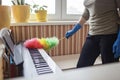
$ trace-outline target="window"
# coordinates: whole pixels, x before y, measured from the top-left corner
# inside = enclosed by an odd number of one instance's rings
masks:
[[[47,11],[48,9],[48,20],[59,20],[57,21],[66,20],[78,20],[84,9],[83,2],[85,0],[25,0],[26,2],[27,3],[31,5],[36,4],[45,5],[49,6],[48,7]],[[11,1],[9,0],[3,0],[3,5],[12,5]]]
[[[78,20],[81,14],[82,14],[84,10],[83,1],[85,0],[62,0],[62,6],[61,4],[62,8],[62,20]]]

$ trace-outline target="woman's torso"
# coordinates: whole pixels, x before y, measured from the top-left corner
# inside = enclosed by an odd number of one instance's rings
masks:
[[[85,0],[84,3],[85,7],[88,9],[90,17],[89,15],[89,23],[90,27],[89,30],[89,34],[94,35],[99,35],[104,34],[102,35],[107,34],[112,34],[117,33],[118,26],[117,28],[118,13],[117,12],[115,0]]]

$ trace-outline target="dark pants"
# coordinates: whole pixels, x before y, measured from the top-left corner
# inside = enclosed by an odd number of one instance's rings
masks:
[[[91,66],[93,65],[97,57],[101,54],[102,62],[103,64],[108,63],[114,62],[119,60],[118,59],[114,59],[114,54],[112,52],[112,48],[113,44],[117,37],[117,34],[112,34],[110,35],[98,35],[92,36],[88,35],[88,37],[87,37],[83,47],[78,61],[77,68]]]

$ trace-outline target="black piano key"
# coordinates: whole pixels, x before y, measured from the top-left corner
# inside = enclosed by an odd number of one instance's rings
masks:
[[[49,65],[45,64],[35,64],[35,67],[38,68],[43,67],[47,67]]]
[[[42,68],[37,68],[37,71],[40,72],[49,71],[53,71],[48,67],[40,67]]]
[[[50,70],[49,66],[45,66],[47,67],[40,67],[36,69],[40,71],[41,70]]]
[[[34,53],[38,53],[40,52],[36,49],[30,49],[29,48],[30,52]]]
[[[36,59],[43,59],[43,57],[41,56],[33,56],[33,60]]]
[[[50,73],[52,73],[52,71],[44,71],[42,72],[38,71],[38,73],[37,71],[38,75]]]
[[[46,63],[34,63],[35,65],[39,64],[40,65],[49,65]]]
[[[42,55],[35,53],[30,54],[33,56],[40,56]]]

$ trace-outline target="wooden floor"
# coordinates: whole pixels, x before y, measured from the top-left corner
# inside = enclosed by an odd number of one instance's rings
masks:
[[[52,57],[52,58],[60,68],[64,70],[64,69],[68,69],[75,68],[78,60],[79,58],[79,54],[74,54],[76,55],[70,55],[60,56],[56,56]],[[102,58],[98,57],[95,63],[95,66],[97,64],[101,64],[101,59]]]

